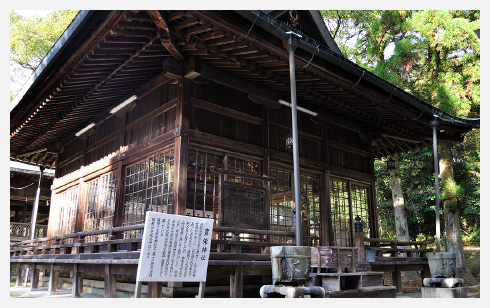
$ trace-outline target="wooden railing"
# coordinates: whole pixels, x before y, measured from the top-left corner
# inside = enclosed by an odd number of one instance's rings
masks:
[[[434,239],[431,239],[423,241],[405,241],[385,239],[378,239],[364,238],[365,243],[371,243],[374,245],[365,245],[365,249],[368,250],[376,251],[376,260],[381,261],[385,258],[388,258],[401,257],[415,258],[420,257],[425,258],[427,252],[431,252],[434,250],[432,248],[428,248],[428,245],[434,243]]]
[[[10,252],[11,260],[19,261],[23,259],[30,260],[37,259],[41,262],[64,262],[61,260],[86,260],[97,259],[99,263],[106,259],[113,263],[137,264],[141,247],[141,237],[133,238],[122,238],[124,232],[133,231],[141,232],[144,228],[144,224],[134,225],[101,230],[79,232],[71,234],[40,238],[10,244]],[[276,245],[288,245],[293,242],[294,232],[250,229],[229,227],[213,227],[216,237],[212,240],[210,260],[223,260],[223,262],[213,261],[214,265],[237,263],[225,260],[234,260],[251,261],[264,260],[271,261],[268,252],[268,247]],[[290,238],[289,243],[272,242],[267,239],[271,236],[280,236]],[[96,242],[86,241],[86,238],[97,238],[96,235],[106,235],[107,240]],[[244,234],[253,235],[243,239]]]
[[[15,238],[30,238],[31,223],[24,223],[10,222],[10,237]],[[41,237],[45,237],[47,234],[47,225],[37,225],[36,224],[34,237],[36,238]]]
[[[359,248],[365,250],[366,255],[365,259],[369,262],[372,270],[377,271],[382,271],[391,273],[393,284],[396,288],[397,292],[403,292],[402,288],[401,271],[421,271],[421,276],[422,280],[430,275],[426,253],[434,250],[427,245],[434,243],[434,239],[423,241],[404,241],[384,239],[376,239],[364,238],[364,242],[358,241],[362,243]],[[370,250],[375,252],[374,260],[369,258],[367,254]]]

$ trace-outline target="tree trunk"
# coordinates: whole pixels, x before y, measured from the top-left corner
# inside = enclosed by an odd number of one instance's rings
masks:
[[[456,277],[466,279],[465,263],[465,259],[461,234],[461,230],[457,199],[455,194],[453,193],[446,192],[442,201],[443,205],[446,239],[446,252],[454,252],[456,257]],[[453,165],[452,164],[453,158],[450,147],[447,143],[441,142],[438,146],[440,171],[441,185],[444,188],[448,182],[454,181]]]
[[[395,164],[395,169],[390,169],[390,175],[392,187],[392,196],[395,215],[395,222],[397,235],[397,239],[407,241],[409,240],[409,234],[408,229],[406,209],[405,209],[403,193],[402,188],[401,175],[399,169],[398,156],[394,156]]]

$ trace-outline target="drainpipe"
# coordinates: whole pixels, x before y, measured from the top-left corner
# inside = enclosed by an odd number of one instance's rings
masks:
[[[437,136],[437,127],[439,122],[438,119],[439,117],[436,115],[434,115],[434,119],[431,123],[433,130],[433,141],[434,161],[435,183],[435,191],[436,213],[436,243],[437,247],[435,251],[440,252],[440,207],[439,184],[439,161],[438,157]]]
[[[40,174],[38,182],[38,185],[36,193],[35,200],[33,207],[32,215],[31,220],[31,230],[30,239],[33,240],[34,238],[36,224],[38,208],[39,200],[40,196],[41,182],[44,167],[40,166]]]
[[[289,53],[290,84],[291,90],[291,105],[292,127],[293,158],[294,172],[294,194],[296,218],[295,224],[296,228],[296,246],[302,246],[301,221],[301,212],[300,189],[300,180],[299,157],[298,137],[297,114],[296,87],[294,53],[297,46],[297,38],[301,38],[301,35],[300,35],[291,31],[286,33],[288,37],[287,41],[284,44]]]

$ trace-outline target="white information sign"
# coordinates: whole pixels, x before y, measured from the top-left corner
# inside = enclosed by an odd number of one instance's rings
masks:
[[[213,219],[199,218],[153,212],[147,212],[137,273],[137,281],[144,281],[151,282],[155,281],[164,282],[206,282],[206,277],[209,257],[213,223]]]

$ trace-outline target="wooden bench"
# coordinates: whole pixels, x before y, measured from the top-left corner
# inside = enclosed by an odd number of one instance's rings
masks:
[[[375,256],[374,260],[368,258],[372,271],[381,271],[391,273],[393,284],[397,288],[397,292],[402,292],[401,271],[420,271],[422,280],[430,275],[426,253],[434,250],[427,245],[434,243],[434,239],[423,241],[404,241],[385,239],[376,239],[364,238],[364,242],[362,246],[357,248],[365,249],[364,256],[369,251],[375,251]]]

